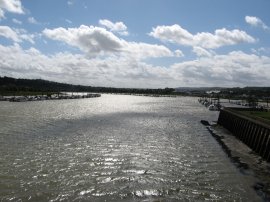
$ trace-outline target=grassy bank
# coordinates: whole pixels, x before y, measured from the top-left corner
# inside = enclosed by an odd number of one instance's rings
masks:
[[[242,111],[241,113],[247,116],[255,118],[262,118],[267,120],[270,121],[270,112],[264,111]]]

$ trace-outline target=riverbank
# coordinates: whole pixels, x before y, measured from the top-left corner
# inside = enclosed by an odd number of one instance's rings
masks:
[[[253,188],[261,198],[265,201],[270,201],[270,164],[265,161],[259,156],[253,152],[250,148],[238,139],[233,135],[226,129],[221,126],[217,125],[206,126],[211,135],[214,137],[221,146],[224,151],[238,169],[241,174],[246,176],[249,178],[254,179],[254,183]]]
[[[51,100],[55,100],[72,99],[77,99],[90,98],[99,97],[102,95],[100,94],[86,93],[88,94],[81,94],[83,95],[75,94],[77,95],[71,94],[60,94],[46,95],[42,95],[24,96],[2,96],[0,97],[0,101],[20,102],[31,101],[36,101]]]

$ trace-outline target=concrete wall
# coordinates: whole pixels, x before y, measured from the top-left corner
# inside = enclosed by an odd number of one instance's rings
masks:
[[[267,161],[270,162],[270,126],[264,122],[257,120],[255,120],[251,118],[237,113],[237,110],[230,109],[228,108],[224,108],[226,109],[221,109],[218,120],[218,123],[227,129],[239,139],[249,146],[249,147]]]

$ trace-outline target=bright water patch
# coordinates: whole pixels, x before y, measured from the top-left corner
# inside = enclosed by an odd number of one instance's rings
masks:
[[[93,99],[48,101],[19,103],[0,102],[0,146],[1,150],[0,165],[0,199],[4,201],[17,201],[21,199],[25,201],[151,201],[159,200],[172,201],[202,201],[206,200],[215,201],[258,201],[256,194],[251,187],[253,182],[238,172],[216,142],[201,123],[200,119],[217,120],[217,112],[210,112],[197,103],[196,98],[159,98],[112,95],[102,95],[102,97]]]

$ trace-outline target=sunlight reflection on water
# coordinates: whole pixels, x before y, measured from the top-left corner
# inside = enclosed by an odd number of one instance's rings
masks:
[[[1,148],[0,179],[0,199],[4,201],[8,200],[57,201],[65,200],[80,201],[119,201],[146,200],[151,201],[164,199],[172,201],[185,200],[235,201],[258,200],[255,193],[251,188],[252,183],[238,172],[209,133],[200,123],[200,119],[217,120],[217,112],[210,112],[198,104],[196,98],[160,98],[118,95],[102,95],[101,98],[18,103],[0,102],[0,144]]]

